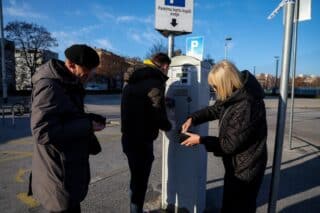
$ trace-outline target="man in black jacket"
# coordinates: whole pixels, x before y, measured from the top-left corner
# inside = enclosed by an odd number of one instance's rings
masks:
[[[89,154],[96,154],[100,152],[101,148],[93,131],[102,130],[105,126],[102,119],[97,119],[98,115],[84,113],[84,91],[82,83],[85,82],[89,75],[99,63],[99,57],[96,52],[92,48],[85,45],[73,45],[65,50],[66,60],[65,62],[53,59],[41,66],[35,73],[32,78],[33,86],[32,97],[31,129],[35,143],[32,164],[32,190],[34,195],[40,202],[45,209],[50,212],[80,212],[80,203],[86,196],[90,179],[89,158]]]
[[[121,123],[123,152],[126,154],[131,174],[130,187],[131,200],[130,211],[133,213],[141,213],[143,209],[143,205],[152,163],[154,159],[153,150],[153,142],[157,137],[160,129],[166,131],[171,130],[171,125],[167,117],[164,99],[165,83],[168,78],[167,73],[171,60],[166,54],[158,53],[149,60],[145,60],[143,65],[134,69],[130,68],[125,75],[126,84],[123,90],[121,106]]]

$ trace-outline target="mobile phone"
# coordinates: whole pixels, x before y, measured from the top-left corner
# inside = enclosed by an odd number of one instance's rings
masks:
[[[190,137],[190,136],[184,133],[180,133],[179,136],[179,143],[181,143]]]

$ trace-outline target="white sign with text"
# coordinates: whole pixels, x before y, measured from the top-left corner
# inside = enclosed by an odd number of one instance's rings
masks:
[[[167,31],[187,33],[191,33],[193,28],[193,6],[194,8],[193,0],[156,0],[155,9],[155,28],[160,31]]]

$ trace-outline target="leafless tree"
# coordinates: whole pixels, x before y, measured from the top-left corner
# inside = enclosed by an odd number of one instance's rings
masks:
[[[207,54],[203,61],[205,61],[209,63],[210,65],[214,65],[215,64],[215,60],[209,55],[211,54]]]
[[[145,58],[146,57],[147,58],[151,58],[152,56],[153,55],[159,52],[167,53],[168,49],[166,45],[163,44],[162,40],[159,40],[155,42],[150,48],[146,54]]]
[[[51,33],[47,31],[47,29],[43,27],[33,23],[29,23],[21,21],[14,21],[8,23],[5,27],[5,35],[8,40],[14,41],[16,48],[20,50],[21,56],[29,70],[31,75],[32,76],[36,69],[39,65],[38,60],[41,56],[41,50],[47,50],[51,47],[55,47],[59,45],[58,44],[56,38],[52,37]]]

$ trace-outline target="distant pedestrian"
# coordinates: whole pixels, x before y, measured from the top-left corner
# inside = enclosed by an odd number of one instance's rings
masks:
[[[164,100],[165,84],[168,78],[167,73],[171,59],[165,54],[159,53],[154,55],[151,59],[145,60],[143,65],[134,69],[129,69],[125,79],[126,83],[123,90],[121,105],[121,123],[123,152],[126,154],[131,174],[130,187],[130,199],[131,203],[130,208],[130,213],[142,213],[145,196],[147,188],[148,180],[151,171],[152,163],[154,159],[153,150],[153,141],[158,137],[159,129],[166,131],[171,130],[171,125],[167,117]]]
[[[89,75],[99,63],[99,57],[93,48],[88,46],[76,44],[64,50],[66,58],[65,62],[53,59],[38,68],[32,78],[33,88],[32,95],[31,129],[35,143],[32,161],[32,190],[34,195],[45,209],[50,212],[81,212],[80,207],[80,203],[86,196],[90,179],[89,154],[98,154],[101,150],[100,145],[93,131],[99,131],[105,128],[104,117],[93,114],[88,114],[84,112],[84,98],[85,92],[82,85],[87,79]]]
[[[204,144],[208,152],[213,152],[215,156],[223,157],[222,158],[225,169],[222,213],[252,213],[256,211],[256,200],[262,181],[267,161],[267,150],[266,146],[267,136],[267,128],[265,104],[263,100],[264,96],[263,90],[258,82],[253,75],[246,71],[239,72],[237,68],[230,62],[225,60],[216,64],[209,73],[208,81],[216,93],[217,97],[215,104],[193,113],[189,117],[182,127],[182,131],[191,136],[183,142],[182,145],[191,146],[198,144]],[[219,136],[201,136],[186,132],[191,125],[196,125],[218,119],[219,119]]]

